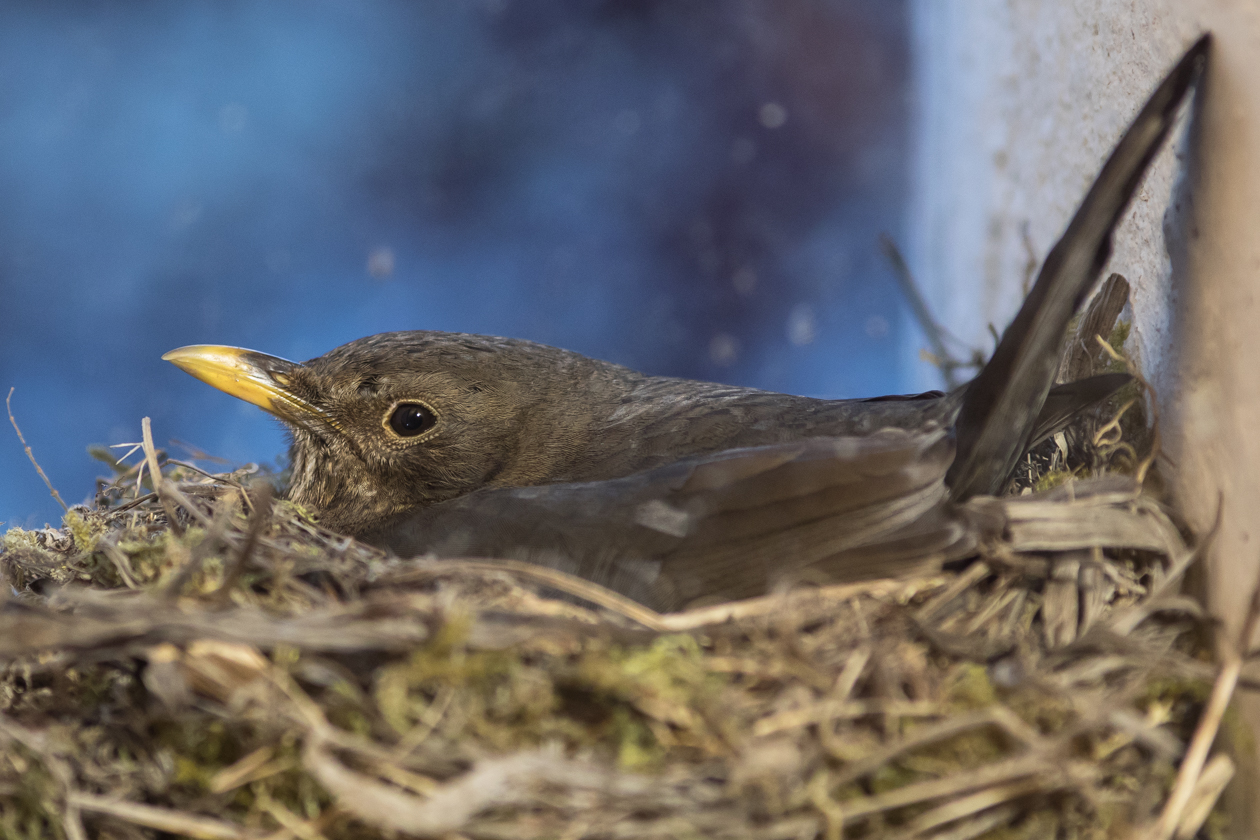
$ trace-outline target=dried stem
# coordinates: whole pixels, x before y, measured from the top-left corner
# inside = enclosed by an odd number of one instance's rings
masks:
[[[145,456],[154,490],[167,516],[172,532],[177,536],[182,536],[183,528],[178,518],[174,505],[165,490],[164,482],[153,441],[150,418],[145,416],[142,421],[143,445]]]
[[[886,234],[880,234],[880,244],[914,316],[932,349],[932,353],[948,388],[952,390],[960,384],[956,373],[959,368],[973,366],[973,363],[959,362],[944,345],[944,330],[934,319],[908,265],[893,240]]]
[[[137,825],[200,840],[243,840],[255,836],[232,823],[203,816],[84,792],[75,792],[67,799],[80,810],[108,815],[117,819]]]
[[[1181,823],[1182,816],[1193,795],[1229,703],[1237,686],[1245,656],[1260,620],[1260,580],[1258,580],[1252,594],[1247,613],[1236,641],[1222,645],[1222,663],[1212,691],[1178,772],[1175,783],[1159,819],[1147,836],[1151,840],[1168,840],[1173,837]]]
[[[15,388],[11,387],[6,398],[6,406],[8,417],[24,448],[25,453],[50,491],[52,495],[64,511],[68,511],[68,507],[34,457],[32,449],[26,441],[11,410],[11,398]]]

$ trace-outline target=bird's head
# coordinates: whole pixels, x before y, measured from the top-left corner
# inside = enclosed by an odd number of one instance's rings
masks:
[[[609,370],[592,370],[593,360],[561,350],[518,340],[435,332],[406,332],[375,335],[352,342],[302,364],[241,348],[207,345],[184,346],[162,357],[220,390],[265,409],[285,423],[292,435],[290,499],[319,515],[328,528],[351,534],[360,534],[400,511],[449,499],[484,486],[537,484],[551,480],[585,443],[590,424],[564,404],[576,385],[607,377]]]

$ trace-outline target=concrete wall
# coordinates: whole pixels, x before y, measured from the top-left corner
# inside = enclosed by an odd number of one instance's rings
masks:
[[[1017,309],[1026,279],[1060,233],[1108,151],[1162,74],[1203,30],[1216,34],[1207,81],[1194,112],[1159,159],[1117,234],[1111,267],[1132,283],[1133,334],[1127,347],[1157,391],[1164,455],[1161,467],[1191,525],[1202,534],[1211,528],[1221,498],[1223,521],[1209,558],[1206,588],[1210,607],[1232,627],[1238,626],[1257,577],[1260,555],[1260,3],[1255,0],[1102,0],[1055,3],[1044,0],[917,0],[914,15],[919,101],[918,158],[908,258],[940,319],[957,335],[990,352],[987,324],[1002,328]],[[939,385],[931,368],[915,361],[919,345],[906,348],[907,364],[918,364],[924,388]],[[1260,706],[1244,695],[1254,730],[1260,733]]]

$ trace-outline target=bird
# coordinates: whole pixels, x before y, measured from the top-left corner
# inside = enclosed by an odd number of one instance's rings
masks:
[[[1105,374],[1054,387],[1067,327],[1097,281],[1110,254],[1113,231],[1176,119],[1179,108],[1206,60],[1211,36],[1205,35],[1188,50],[1147,101],[1111,153],[991,356],[974,379],[954,391],[843,400],[825,400],[642,373],[566,350],[517,339],[433,331],[387,332],[356,340],[301,364],[237,346],[189,345],[162,356],[186,372],[281,419],[291,433],[289,499],[317,516],[322,526],[405,556],[492,557],[536,563],[594,581],[658,611],[752,596],[795,583],[846,581],[911,574],[974,554],[983,527],[963,503],[972,496],[1000,494],[1024,452],[1130,381],[1128,374]]]

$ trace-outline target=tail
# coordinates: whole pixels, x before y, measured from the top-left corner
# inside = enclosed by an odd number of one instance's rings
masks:
[[[1111,252],[1111,234],[1172,126],[1180,104],[1204,63],[1211,35],[1205,35],[1191,47],[1149,99],[1109,157],[1060,240],[1049,253],[1033,287],[1013,321],[1005,331],[991,359],[968,386],[956,424],[957,454],[947,476],[953,500],[960,501],[975,495],[1000,493],[1029,440],[1058,369],[1060,350],[1067,326],[1098,278]]]

